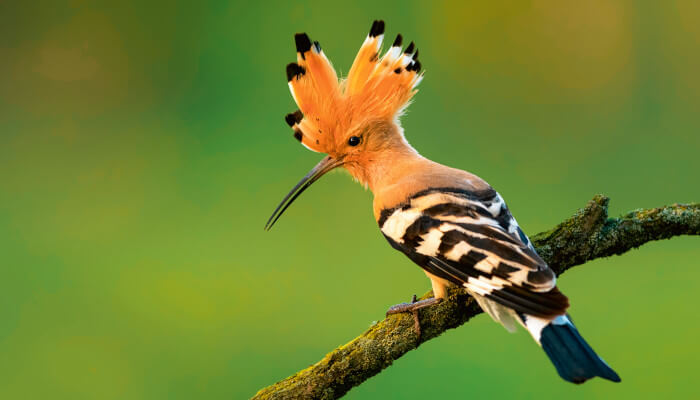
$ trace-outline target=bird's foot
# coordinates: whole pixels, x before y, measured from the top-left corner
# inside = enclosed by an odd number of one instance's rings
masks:
[[[417,335],[419,344],[421,337],[421,329],[418,314],[419,309],[431,306],[439,303],[443,300],[440,298],[433,298],[417,301],[416,295],[413,295],[411,303],[400,303],[389,308],[386,313],[386,316],[401,313],[412,313],[414,320],[414,329]]]

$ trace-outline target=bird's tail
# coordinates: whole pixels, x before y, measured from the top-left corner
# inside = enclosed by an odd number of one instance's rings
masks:
[[[578,384],[582,383],[596,376],[615,382],[620,382],[620,378],[617,374],[603,359],[599,357],[582,337],[567,315],[561,315],[552,320],[548,320],[523,314],[519,314],[523,324],[533,337],[541,346],[554,365],[560,376],[567,381]]]

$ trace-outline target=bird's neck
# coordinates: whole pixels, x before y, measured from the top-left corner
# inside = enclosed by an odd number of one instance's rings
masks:
[[[416,173],[425,167],[426,164],[432,162],[421,156],[408,142],[402,141],[374,156],[370,162],[366,165],[367,173],[367,184],[371,190],[375,195],[408,176]]]
[[[413,194],[431,188],[458,188],[471,191],[478,191],[491,190],[490,185],[477,176],[465,171],[448,167],[430,160],[420,155],[404,140],[403,144],[397,145],[377,156],[366,167],[368,173],[366,182],[374,195],[373,209],[377,220],[383,209],[394,207],[404,202]]]

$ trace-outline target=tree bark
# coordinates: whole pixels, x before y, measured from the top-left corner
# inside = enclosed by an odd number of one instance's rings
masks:
[[[260,390],[252,399],[335,399],[341,397],[354,387],[380,372],[406,353],[418,347],[420,343],[433,339],[447,330],[460,326],[482,311],[475,300],[458,287],[449,291],[448,300],[421,310],[419,316],[422,334],[419,339],[415,332],[413,317],[409,314],[392,315],[370,327],[367,331],[348,343],[332,351],[317,363],[279,382]],[[679,235],[700,235],[700,203],[688,204],[677,204],[658,208],[632,211],[618,218],[607,218],[608,198],[598,194],[582,209],[549,231],[534,235],[531,239],[539,254],[558,275],[570,268],[594,259],[624,253],[649,241],[665,239]],[[422,298],[432,297],[432,293],[428,292]]]

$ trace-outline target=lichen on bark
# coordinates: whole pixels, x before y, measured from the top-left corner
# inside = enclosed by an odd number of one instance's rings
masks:
[[[392,315],[372,326],[365,332],[350,342],[330,352],[319,362],[281,381],[260,390],[252,399],[336,399],[389,366],[397,359],[426,341],[436,337],[449,329],[456,328],[483,311],[469,295],[459,288],[452,288],[448,293],[448,300],[419,311],[422,334],[419,339],[413,328],[413,317],[409,315]],[[678,204],[657,208],[632,211],[618,218],[609,218],[607,214],[609,198],[598,194],[582,209],[549,231],[532,236],[531,240],[541,256],[558,275],[570,268],[594,259],[623,253],[650,241],[664,239],[679,235],[700,235],[700,204]],[[420,298],[429,298],[433,294],[429,292]]]

